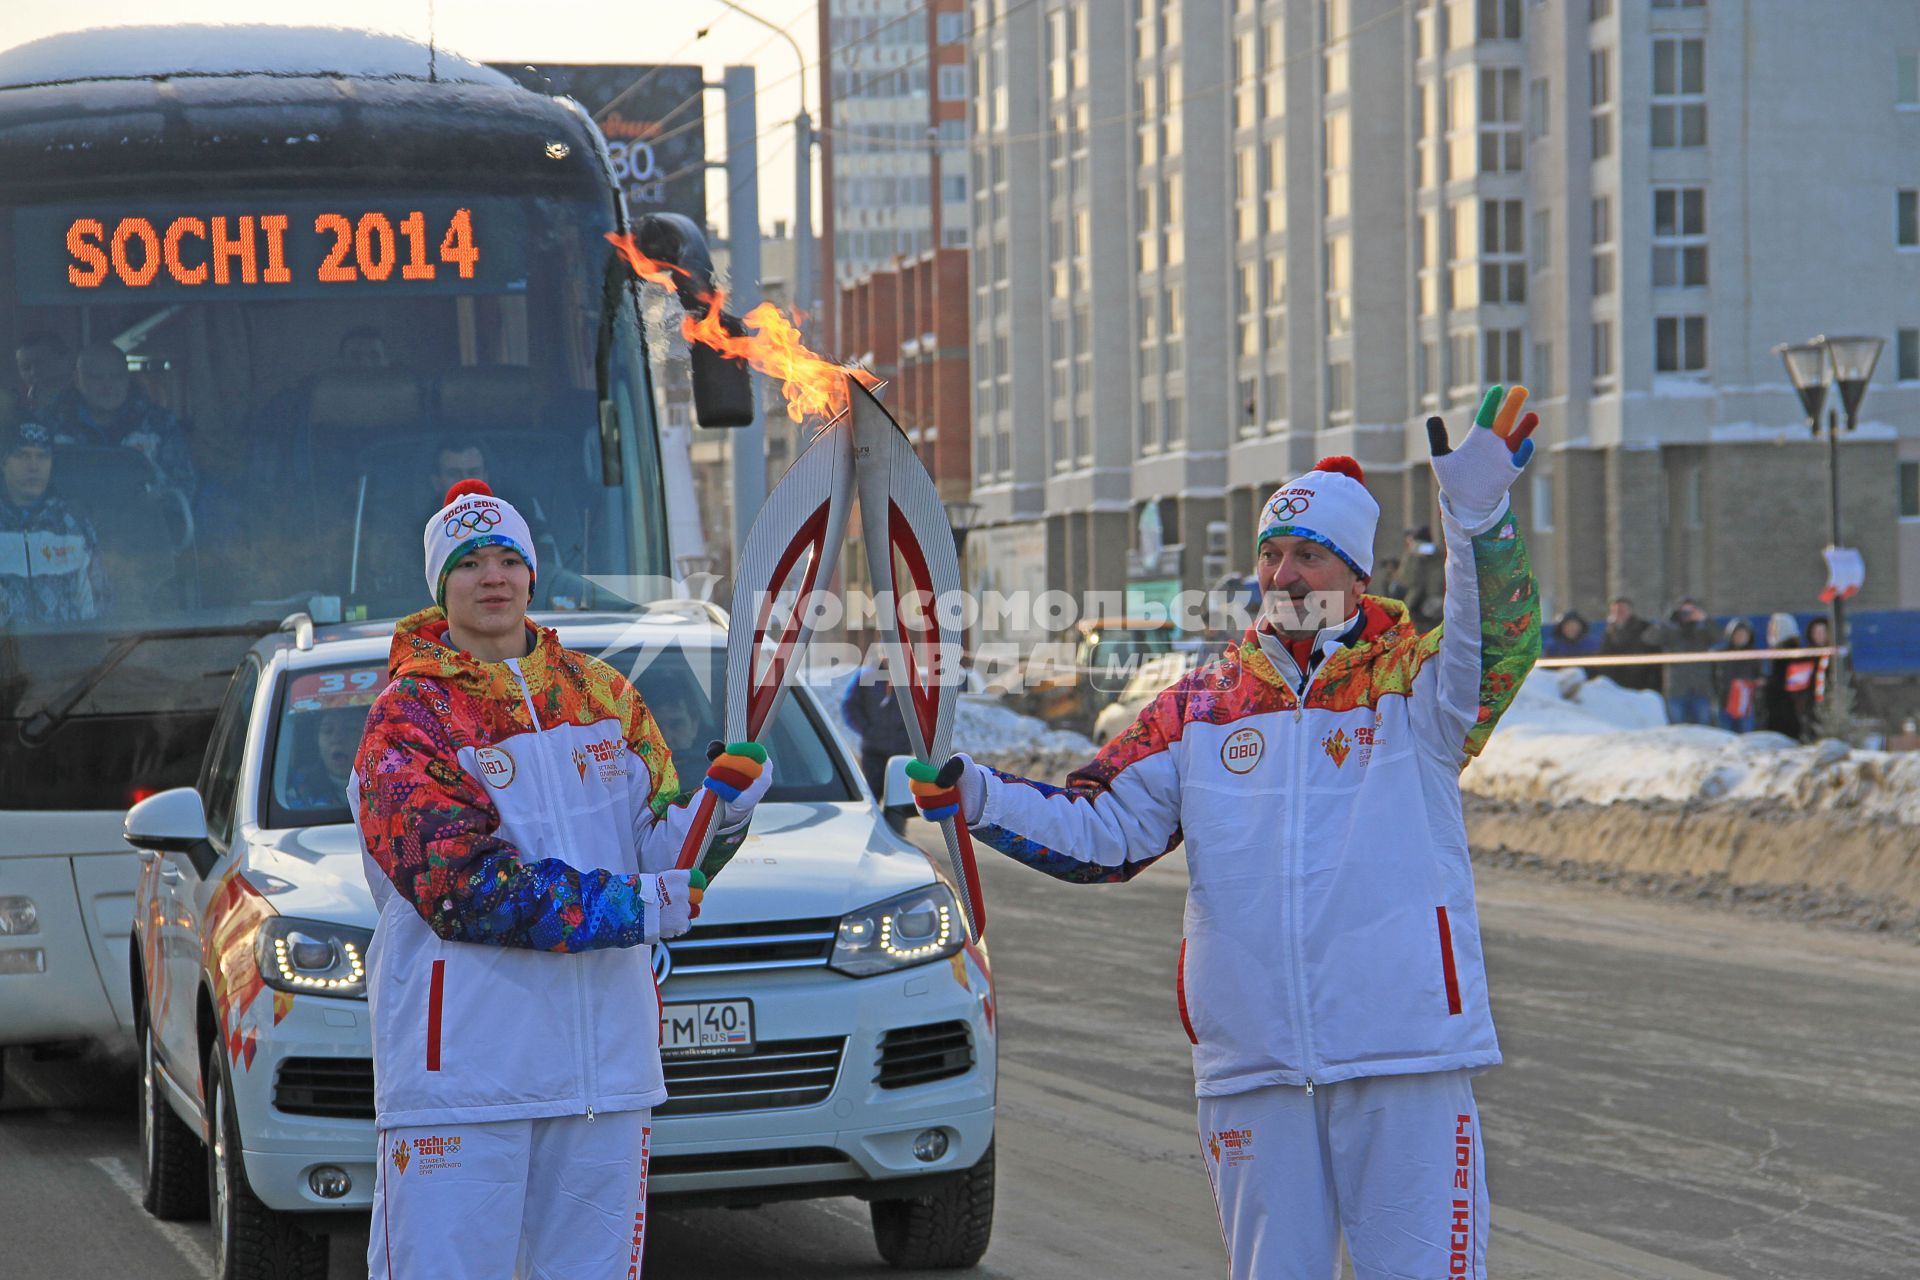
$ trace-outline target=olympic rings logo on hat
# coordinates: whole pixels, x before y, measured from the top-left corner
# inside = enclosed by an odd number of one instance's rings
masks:
[[[1276,501],[1271,509],[1274,517],[1280,520],[1287,520],[1305,513],[1310,505],[1310,497],[1303,495],[1296,495],[1282,498]]]
[[[446,537],[456,537],[465,532],[484,534],[490,532],[501,522],[502,514],[497,508],[481,507],[455,513],[444,522],[443,530]]]

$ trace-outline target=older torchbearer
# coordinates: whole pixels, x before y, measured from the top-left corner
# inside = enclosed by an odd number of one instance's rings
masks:
[[[1507,492],[1531,454],[1536,415],[1519,416],[1526,390],[1492,388],[1458,449],[1437,417],[1427,423],[1446,536],[1444,622],[1423,636],[1398,601],[1367,595],[1379,510],[1354,459],[1328,458],[1272,495],[1258,530],[1258,576],[1267,607],[1237,648],[1177,681],[1062,788],[997,772],[956,755],[915,790],[930,816],[960,811],[977,838],[1030,867],[1078,884],[1128,880],[1184,841],[1191,874],[1176,986],[1182,1026],[1192,1044],[1201,1141],[1235,1280],[1328,1280],[1343,1232],[1357,1277],[1484,1277],[1488,1216],[1482,1135],[1469,1077],[1501,1061],[1489,1008],[1457,773],[1481,748],[1541,649],[1535,585]],[[1334,607],[1311,619],[1314,600]]]

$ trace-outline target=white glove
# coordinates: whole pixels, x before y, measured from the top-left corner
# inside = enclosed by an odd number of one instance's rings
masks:
[[[772,760],[758,744],[746,743],[725,744],[714,740],[708,746],[709,769],[701,785],[714,792],[723,802],[720,829],[730,830],[746,822],[757,804],[770,788],[773,772]]]
[[[955,753],[937,770],[919,761],[910,762],[907,769],[915,802],[922,816],[934,821],[942,821],[960,812],[969,826],[979,821],[986,801],[987,771],[964,753]]]
[[[1433,470],[1447,511],[1468,530],[1479,531],[1499,513],[1509,490],[1532,455],[1535,447],[1530,437],[1539,420],[1533,412],[1519,416],[1529,394],[1524,386],[1505,388],[1497,384],[1489,388],[1467,438],[1456,448],[1451,447],[1444,421],[1437,416],[1428,418],[1427,426]]]
[[[700,874],[700,881],[704,883],[704,876],[696,871],[675,869],[657,874],[642,874],[638,879],[645,912],[646,939],[649,943],[678,937],[687,933],[701,897],[701,891],[694,887],[693,877]]]

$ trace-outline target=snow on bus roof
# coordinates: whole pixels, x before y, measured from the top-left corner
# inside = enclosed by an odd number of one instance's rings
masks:
[[[154,79],[181,76],[281,75],[428,79],[430,63],[436,79],[511,88],[515,82],[500,72],[443,49],[433,52],[426,44],[396,35],[333,27],[190,24],[186,25],[110,27],[54,35],[0,51],[0,88],[106,79]]]

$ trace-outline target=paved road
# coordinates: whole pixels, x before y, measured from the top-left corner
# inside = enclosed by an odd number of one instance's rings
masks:
[[[1920,950],[1908,944],[1623,897],[1510,872],[1481,877],[1489,963],[1508,1064],[1480,1081],[1495,1211],[1491,1272],[1505,1280],[1798,1280],[1809,1276],[1907,1280],[1920,1247]],[[1127,887],[1062,887],[995,859],[986,867],[1003,1028],[999,1205],[993,1246],[977,1276],[1031,1280],[1221,1276],[1222,1252],[1193,1133],[1190,1082],[1170,985],[1184,877],[1165,863]],[[9,1277],[123,1276],[169,1280],[207,1275],[207,1227],[152,1223],[133,1202],[138,1160],[131,1071],[80,1062],[21,1062],[13,1055],[0,1122],[0,1233]],[[747,1280],[880,1276],[862,1204],[840,1201],[658,1215],[649,1245],[649,1274]],[[365,1236],[336,1241],[334,1276],[354,1276]]]

